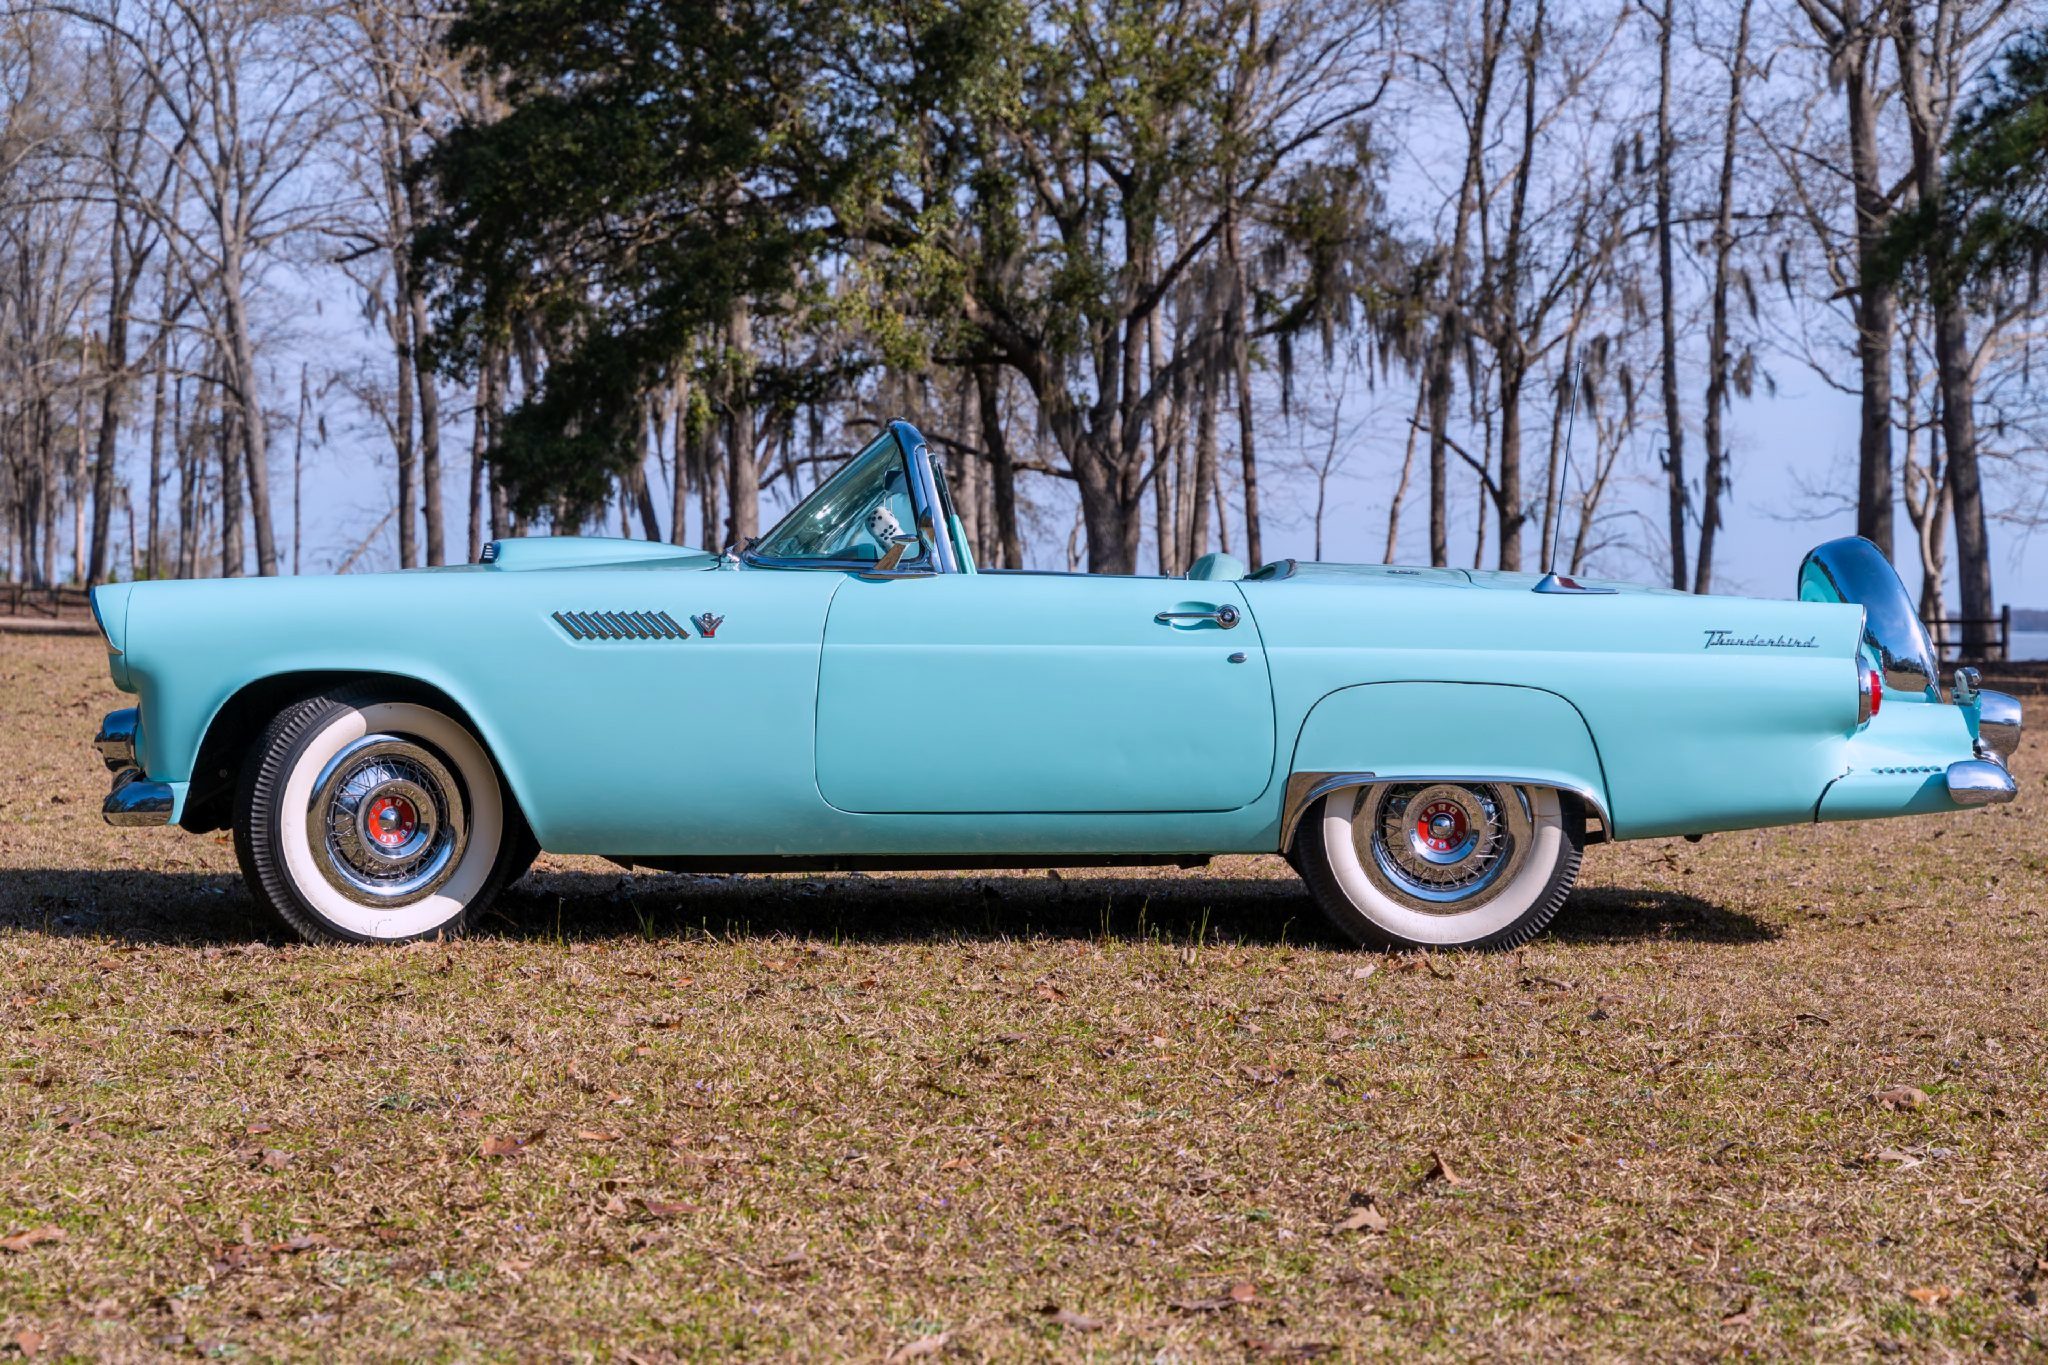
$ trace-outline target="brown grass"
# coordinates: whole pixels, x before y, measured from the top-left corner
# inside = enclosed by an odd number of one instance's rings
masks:
[[[1594,1357],[2048,1356],[2048,1145],[2043,797],[1966,816],[1598,849],[1555,934],[1510,957],[1381,958],[1338,947],[1281,862],[1229,857],[1203,873],[804,878],[628,877],[597,862],[549,858],[471,941],[403,950],[302,948],[251,908],[222,839],[104,828],[96,812],[106,781],[85,741],[112,694],[94,641],[0,637],[0,1238],[54,1227],[60,1237],[0,1239],[0,1340],[49,1355],[480,1359],[749,1357],[1148,1358],[1405,1354]],[[2042,769],[2038,738],[2019,757],[2023,780]]]

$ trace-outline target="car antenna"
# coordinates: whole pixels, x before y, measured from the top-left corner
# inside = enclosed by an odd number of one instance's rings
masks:
[[[1563,503],[1568,482],[1570,456],[1575,426],[1576,409],[1583,370],[1583,360],[1574,363],[1571,373],[1567,423],[1558,486],[1558,503],[1553,516],[1550,539],[1545,561],[1545,573],[1534,589],[1537,593],[1594,593],[1604,595],[1611,593],[1613,589],[1585,588],[1568,576],[1561,576],[1556,571],[1556,558],[1563,517]]]

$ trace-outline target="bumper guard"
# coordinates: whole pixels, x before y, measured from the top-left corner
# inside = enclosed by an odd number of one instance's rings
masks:
[[[169,784],[148,780],[137,763],[136,744],[140,713],[133,706],[107,713],[93,743],[108,769],[116,774],[112,789],[103,803],[102,812],[107,824],[118,827],[142,827],[168,825],[176,800]]]
[[[1951,763],[1946,770],[1946,784],[1950,799],[1960,806],[1969,807],[2007,803],[2015,799],[2017,789],[2016,782],[2007,769],[1999,763],[1988,759],[1973,759]]]

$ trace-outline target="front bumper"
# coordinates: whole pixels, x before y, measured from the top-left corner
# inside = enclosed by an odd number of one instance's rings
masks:
[[[136,739],[139,728],[139,709],[131,707],[110,712],[103,720],[93,743],[107,768],[115,774],[113,786],[102,806],[105,822],[116,827],[162,826],[171,822],[177,805],[175,789],[168,784],[149,780],[140,768],[136,754]]]
[[[138,768],[127,768],[115,777],[115,784],[102,805],[103,817],[109,825],[120,827],[162,826],[171,822],[176,805],[175,790],[168,784],[148,780]]]

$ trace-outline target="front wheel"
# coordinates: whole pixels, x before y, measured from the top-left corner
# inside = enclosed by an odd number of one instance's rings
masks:
[[[1297,843],[1300,872],[1334,927],[1363,945],[1403,948],[1513,948],[1533,938],[1556,916],[1577,877],[1584,841],[1584,816],[1552,788],[1503,784],[1440,782],[1389,782],[1338,791],[1323,799],[1304,821]]]
[[[459,933],[533,858],[532,840],[482,744],[462,724],[429,704],[364,688],[343,688],[299,702],[276,717],[249,753],[238,789],[234,833],[238,858],[251,891],[309,941],[388,942]]]

